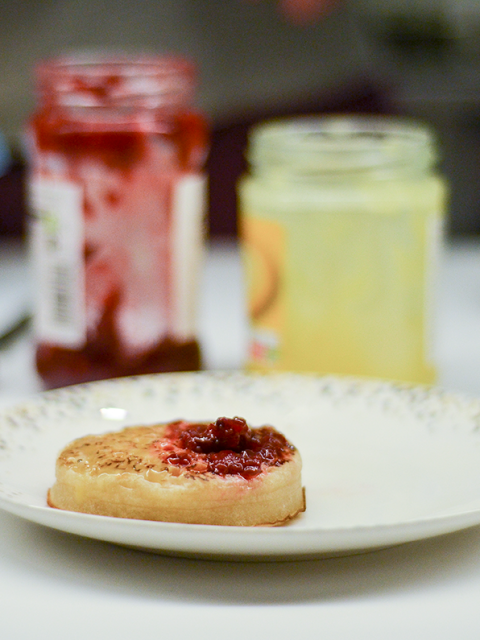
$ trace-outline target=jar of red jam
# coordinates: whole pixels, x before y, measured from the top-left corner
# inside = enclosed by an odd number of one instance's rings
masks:
[[[197,284],[203,241],[205,189],[204,166],[208,135],[205,119],[191,107],[195,86],[195,70],[190,62],[174,57],[114,57],[58,58],[41,63],[35,72],[39,107],[28,124],[30,228],[36,298],[34,318],[37,369],[47,388],[104,378],[164,371],[194,370],[200,368],[200,353],[195,325]]]

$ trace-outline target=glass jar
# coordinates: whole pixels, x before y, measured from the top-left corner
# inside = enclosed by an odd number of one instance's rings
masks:
[[[205,119],[192,108],[196,71],[188,61],[174,57],[94,56],[53,59],[40,64],[36,71],[38,106],[28,125],[30,228],[36,290],[34,324],[37,343],[36,364],[47,388],[110,377],[164,371],[193,370],[201,366],[195,321],[197,282],[203,237],[205,179],[203,173],[208,137]]]
[[[327,116],[290,119],[262,123],[250,132],[248,155],[251,171],[239,183],[240,222],[246,265],[251,335],[247,367],[258,371],[288,370],[377,377],[430,384],[436,377],[432,348],[435,285],[444,214],[445,186],[435,169],[437,157],[430,132],[419,124],[386,117]]]

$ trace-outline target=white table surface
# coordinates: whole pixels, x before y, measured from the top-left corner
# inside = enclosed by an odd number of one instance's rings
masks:
[[[0,640],[102,638],[129,639],[140,637],[214,639],[289,638],[342,639],[478,639],[480,635],[480,527],[363,555],[314,561],[275,563],[238,563],[200,561],[158,556],[57,532],[0,511]],[[441,386],[470,395],[480,395],[480,243],[466,242],[447,247],[441,273],[436,347]],[[207,367],[232,369],[242,365],[246,336],[240,261],[237,252],[229,246],[217,246],[211,251],[206,264],[201,325]],[[33,370],[31,337],[26,333],[0,353],[0,404],[8,404],[37,391],[41,388]]]

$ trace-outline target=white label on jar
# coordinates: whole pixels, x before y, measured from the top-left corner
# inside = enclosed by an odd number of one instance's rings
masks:
[[[203,247],[206,182],[204,175],[192,174],[182,178],[176,183],[173,199],[173,228],[172,249],[173,327],[176,337],[185,340],[196,336],[196,315],[199,274]]]
[[[84,265],[83,256],[84,235],[83,222],[83,199],[81,187],[71,182],[36,178],[29,183],[29,195],[31,215],[31,248],[33,261],[36,303],[35,316],[35,333],[38,340],[72,348],[79,348],[85,343],[86,337]]]

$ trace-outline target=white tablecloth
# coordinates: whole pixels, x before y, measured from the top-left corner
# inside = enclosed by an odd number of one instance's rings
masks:
[[[446,536],[362,555],[325,560],[278,563],[241,563],[213,562],[162,557],[53,531],[0,511],[0,636],[1,640],[113,638],[120,640],[140,637],[213,639],[220,638],[312,638],[324,640],[445,639],[478,639],[480,635],[480,526]],[[441,273],[436,347],[441,386],[464,393],[480,395],[480,243],[468,242],[448,247]],[[234,248],[220,245],[210,252],[206,267],[201,320],[201,329],[208,368],[235,368],[242,365],[246,336],[240,261]],[[0,404],[10,403],[41,389],[33,369],[31,340],[27,333],[0,353]]]

